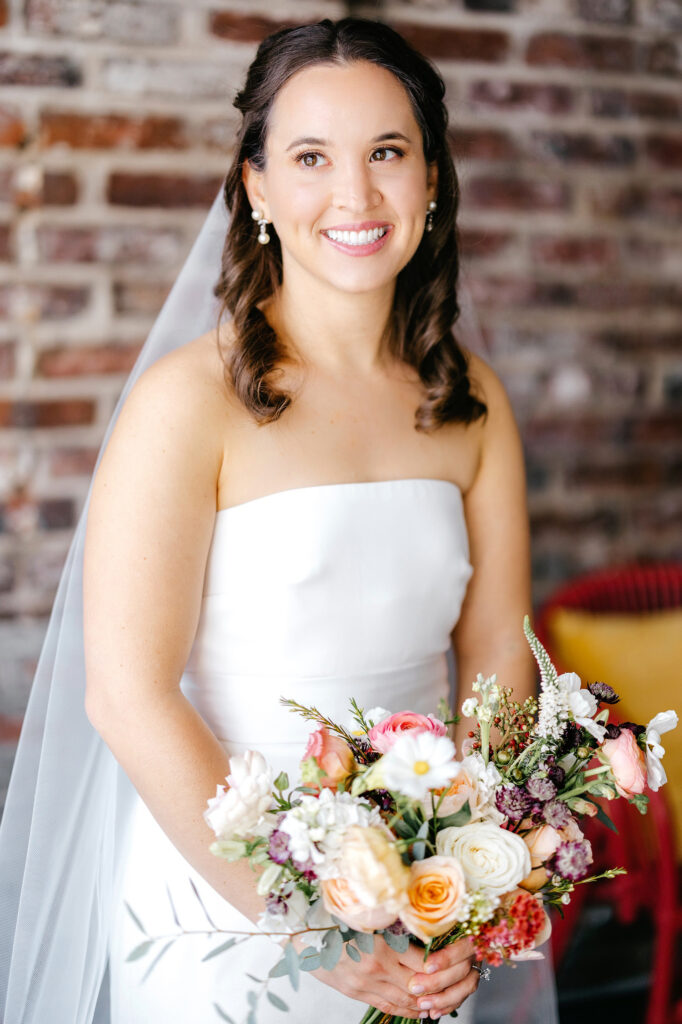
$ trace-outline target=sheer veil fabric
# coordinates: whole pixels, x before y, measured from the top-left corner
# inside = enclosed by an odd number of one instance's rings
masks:
[[[82,584],[84,543],[90,488],[64,565],[33,682],[0,827],[0,1022],[13,1024],[110,1024],[107,973],[109,935],[135,794],[131,782],[86,716]],[[219,306],[213,293],[229,218],[221,189],[127,380],[106,431],[97,460],[97,466],[128,393],[141,373],[161,356],[214,327]],[[546,960],[494,972],[492,981],[480,985],[475,1024],[553,1024],[558,1020],[551,968]],[[462,288],[462,313],[457,329],[462,345],[477,352],[483,347],[467,287]]]

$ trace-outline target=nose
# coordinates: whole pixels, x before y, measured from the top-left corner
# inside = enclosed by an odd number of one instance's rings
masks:
[[[377,206],[382,200],[382,196],[373,179],[371,168],[363,161],[351,161],[338,168],[336,180],[334,184],[334,204],[337,208],[354,212],[364,212]]]

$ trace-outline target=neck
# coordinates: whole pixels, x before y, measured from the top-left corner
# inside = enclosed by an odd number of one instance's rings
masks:
[[[386,335],[392,308],[395,282],[391,281],[385,287],[371,292],[355,293],[343,292],[318,281],[313,282],[295,274],[286,276],[285,282],[268,304],[267,313],[269,321],[288,349],[308,367],[336,374],[370,374],[382,369],[388,362]]]

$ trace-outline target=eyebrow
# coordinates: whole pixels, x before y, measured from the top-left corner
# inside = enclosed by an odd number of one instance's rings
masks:
[[[327,146],[331,144],[330,140],[313,137],[302,137],[293,141],[285,150],[287,152],[296,147],[302,145],[316,145]],[[409,144],[411,143],[411,139],[399,131],[384,132],[370,141],[374,144],[391,140],[401,140]]]

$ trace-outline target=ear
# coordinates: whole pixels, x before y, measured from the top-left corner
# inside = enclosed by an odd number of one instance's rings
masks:
[[[263,173],[255,170],[249,161],[245,160],[242,166],[242,180],[252,209],[257,209],[262,211],[266,219],[270,220],[268,208],[263,189]]]

